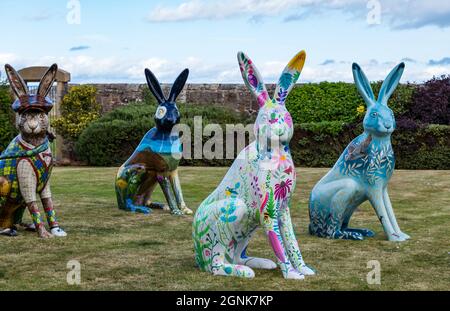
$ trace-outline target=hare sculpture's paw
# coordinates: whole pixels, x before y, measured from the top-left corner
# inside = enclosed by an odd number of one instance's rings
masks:
[[[301,265],[299,269],[300,273],[301,273],[306,276],[311,276],[316,274],[315,270],[307,265],[306,264],[302,264],[304,265]]]
[[[276,263],[269,259],[260,258],[252,257],[245,257],[247,258],[242,258],[239,260],[239,264],[245,265],[256,269],[265,269],[269,270],[276,269],[277,267]]]
[[[145,205],[151,209],[160,209],[164,211],[170,211],[170,208],[168,204],[161,203],[157,202],[149,202]]]
[[[133,204],[132,200],[131,199],[127,199],[126,202],[126,210],[131,212],[136,213],[136,212],[145,214],[149,214],[153,211],[151,209],[145,206],[142,206]]]
[[[249,267],[244,265],[224,264],[221,265],[216,267],[215,267],[212,272],[214,275],[223,276],[234,276],[246,278],[254,278],[255,274],[253,270]]]
[[[374,237],[375,235],[374,231],[364,228],[347,228],[343,230],[346,232],[354,233],[358,233],[360,234],[364,237]]]
[[[400,233],[401,234],[395,233],[393,233],[388,236],[388,240],[394,242],[403,242],[407,240],[408,238],[404,235]]]
[[[183,213],[184,214],[188,215],[192,215],[193,213],[194,212],[185,205],[182,205],[180,208],[180,209]]]
[[[340,230],[336,231],[332,237],[332,238],[337,239],[352,240],[356,240],[360,241],[364,240],[364,236],[360,233],[358,232],[354,232],[343,230]]]
[[[66,237],[67,235],[67,234],[64,230],[59,227],[55,227],[51,229],[51,234],[56,237]]]
[[[305,279],[305,275],[297,270],[293,268],[290,268],[288,272],[284,274],[284,278],[287,279],[299,280],[303,280]]]
[[[406,240],[410,239],[411,237],[407,234],[403,232],[401,232],[399,233],[400,237],[402,237]]]
[[[176,216],[180,216],[184,215],[183,211],[182,211],[178,209],[173,209],[171,212],[171,214]]]
[[[11,237],[13,237],[17,236],[17,231],[15,229],[9,228],[5,228],[7,229],[0,229],[0,235]]]

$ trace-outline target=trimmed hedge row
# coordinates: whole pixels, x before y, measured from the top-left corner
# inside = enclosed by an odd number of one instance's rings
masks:
[[[392,134],[392,143],[396,158],[396,168],[401,169],[450,169],[450,126],[446,125],[430,125],[413,129],[405,128],[399,128]],[[350,142],[363,131],[362,124],[354,125],[343,125],[341,130],[336,133],[326,133],[320,129],[312,127],[311,124],[301,124],[296,127],[293,138],[291,141],[291,152],[295,163],[300,166],[317,167],[328,167],[333,166],[343,151]]]
[[[137,146],[147,131],[154,127],[154,113],[156,109],[156,103],[147,104],[137,103],[122,107],[114,110],[93,122],[85,129],[79,138],[75,146],[76,153],[81,160],[86,161],[89,165],[100,166],[104,166],[121,165],[131,154]],[[182,116],[182,122],[188,125],[191,129],[191,133],[194,133],[194,116],[202,116],[203,127],[208,124],[217,123],[222,125],[227,124],[246,124],[254,122],[254,118],[239,114],[218,106],[198,106],[187,104],[183,104],[178,107]],[[180,161],[182,165],[229,165],[231,162],[227,160],[184,160]],[[203,137],[203,143],[209,139]],[[192,151],[194,140],[192,137]]]
[[[305,84],[294,88],[291,92],[287,99],[286,104],[296,124],[304,123],[330,121],[339,121],[347,123],[353,123],[358,121],[362,114],[357,111],[359,107],[365,109],[365,104],[361,96],[358,92],[354,84],[341,82],[322,82],[318,84]],[[390,107],[394,112],[396,116],[400,116],[406,112],[411,104],[416,85],[408,84],[399,85],[389,102]],[[374,94],[378,94],[382,82],[371,83]]]
[[[137,104],[132,104],[117,109],[90,124],[80,137],[76,145],[76,150],[81,159],[95,166],[103,166],[120,165],[128,158],[139,143],[143,135],[154,126],[153,116],[155,109],[155,105]],[[362,124],[351,125],[340,121],[330,121],[326,122],[304,123],[297,124],[291,144],[291,150],[294,161],[298,166],[319,167],[328,167],[333,166],[337,159],[348,144],[363,131]],[[450,126],[444,125],[429,125],[412,129],[400,127],[395,131],[392,137],[393,146],[397,159],[396,167],[402,169],[450,169]],[[184,120],[191,128],[193,134],[193,117],[202,115],[203,119],[203,125],[216,122],[222,124],[253,123],[254,119],[231,112],[224,108],[187,105],[180,105],[180,110]],[[213,166],[229,166],[233,160],[207,160],[183,159],[180,165]],[[210,137],[203,137],[203,142],[207,141]],[[192,138],[192,151],[194,139]]]

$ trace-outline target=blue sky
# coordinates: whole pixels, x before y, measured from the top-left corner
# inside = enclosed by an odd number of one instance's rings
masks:
[[[72,73],[72,81],[77,83],[94,82],[144,82],[143,69],[148,67],[164,82],[171,82],[184,67],[191,69],[190,83],[218,83],[241,82],[236,56],[237,51],[243,50],[253,59],[267,83],[276,81],[281,70],[294,54],[303,49],[307,51],[307,60],[302,76],[302,82],[333,81],[352,81],[351,62],[359,62],[371,80],[381,80],[397,62],[406,61],[404,80],[419,82],[429,79],[434,75],[450,74],[450,1],[432,0],[242,0],[188,0],[152,1],[148,0],[118,1],[96,0],[2,0],[0,4],[2,35],[0,50],[0,64],[10,63],[17,68],[33,65],[49,65],[54,62]],[[73,11],[72,3],[80,3],[80,24],[68,23],[67,18]]]

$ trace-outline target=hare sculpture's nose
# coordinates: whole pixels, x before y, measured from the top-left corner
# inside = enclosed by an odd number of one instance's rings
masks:
[[[28,123],[29,128],[32,130],[36,129],[38,126],[38,122],[35,120],[30,120]]]

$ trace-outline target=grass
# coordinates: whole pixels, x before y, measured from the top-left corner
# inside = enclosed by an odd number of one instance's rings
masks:
[[[377,237],[360,242],[321,239],[307,235],[308,218],[307,203],[309,191],[327,169],[298,169],[298,181],[291,212],[300,247],[307,262],[318,270],[318,274],[303,281],[284,280],[279,270],[268,271],[256,270],[256,277],[252,280],[212,276],[197,269],[194,263],[191,229],[192,216],[177,217],[156,209],[152,215],[133,214],[120,211],[116,206],[113,183],[117,168],[56,168],[52,176],[52,189],[58,214],[62,225],[69,235],[66,239],[39,240],[34,233],[20,232],[20,236],[15,238],[0,237],[0,290],[274,290],[450,290],[450,171],[396,171],[390,185],[390,193],[400,226],[413,239],[403,243],[388,242],[372,208],[366,203],[353,216],[352,225],[374,229]],[[193,210],[218,185],[227,168],[200,168],[182,167],[180,174],[186,201]],[[258,231],[249,247],[251,255],[274,258],[262,231]],[[74,259],[81,263],[81,286],[71,286],[66,283],[67,262]],[[366,280],[368,260],[378,260],[381,264],[381,285],[368,285]],[[155,197],[162,201],[162,195],[159,189]]]

